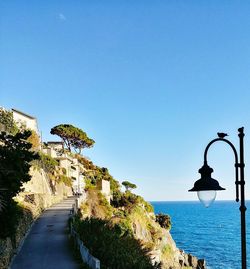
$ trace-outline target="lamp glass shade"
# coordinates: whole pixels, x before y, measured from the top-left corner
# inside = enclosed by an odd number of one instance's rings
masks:
[[[199,199],[205,207],[209,207],[214,201],[216,197],[217,192],[214,190],[207,190],[203,191],[198,191],[197,194]]]

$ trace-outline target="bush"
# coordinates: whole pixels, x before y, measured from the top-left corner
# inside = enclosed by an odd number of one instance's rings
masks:
[[[150,213],[154,212],[154,209],[152,205],[148,202],[144,201],[144,205],[145,209],[148,213]]]
[[[150,259],[147,254],[149,250],[142,247],[139,241],[135,239],[130,235],[129,230],[126,233],[127,228],[125,222],[122,226],[115,224],[117,225],[113,225],[108,222],[109,221],[91,218],[83,220],[75,219],[74,225],[76,229],[79,234],[81,239],[84,243],[89,249],[91,254],[101,260],[101,269],[153,269]]]
[[[71,187],[72,187],[72,182],[71,178],[66,176],[67,175],[59,175],[58,178],[58,182],[63,182],[66,186]]]
[[[17,203],[17,202],[12,199],[12,200],[9,201],[4,208],[0,213],[0,221],[1,225],[0,234],[0,238],[4,239],[5,238],[10,237],[13,244],[14,246],[15,244],[15,240],[14,240],[16,232],[16,228],[18,224],[18,222],[22,214],[22,210],[20,206]]]
[[[128,209],[133,207],[137,205],[140,201],[140,196],[138,196],[129,191],[124,192],[126,193],[122,193],[119,191],[117,191],[113,193],[113,199],[111,202],[112,206],[116,207],[116,208],[120,207],[124,207]]]
[[[31,131],[31,135],[30,136],[27,140],[28,142],[32,144],[32,150],[38,151],[40,148],[40,139],[38,135],[35,131],[31,130],[29,131]]]
[[[85,178],[85,191],[87,191],[91,190],[96,189],[96,185],[95,184],[91,179],[87,178]]]
[[[38,162],[38,166],[43,169],[44,169],[45,172],[52,174],[55,172],[56,167],[58,164],[58,163],[55,159],[48,155],[41,152],[39,153],[40,157],[40,160]]]
[[[116,208],[120,207],[121,205],[121,199],[123,194],[122,193],[119,189],[115,189],[117,190],[114,190],[112,194],[111,205]]]
[[[16,203],[13,199],[22,189],[23,183],[28,182],[31,177],[29,173],[31,165],[31,161],[38,159],[38,155],[30,151],[32,145],[28,141],[27,143],[27,138],[31,135],[31,131],[25,131],[22,133],[16,133],[15,135],[7,134],[4,132],[0,132],[0,179],[1,201],[0,201],[3,206],[1,206],[0,219],[1,226],[0,233],[0,237],[3,238],[10,236],[14,237],[15,233],[16,225],[18,217],[20,213],[19,208]]]
[[[156,217],[156,222],[158,222],[162,228],[169,229],[167,230],[171,229],[171,219],[169,215],[164,214],[160,213],[161,214],[157,214]]]
[[[3,129],[7,132],[14,135],[19,131],[19,129],[16,124],[14,120],[12,111],[9,111],[2,108],[0,108],[0,124],[4,127]]]

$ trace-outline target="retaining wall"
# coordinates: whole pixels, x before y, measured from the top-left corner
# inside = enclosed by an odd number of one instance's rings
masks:
[[[83,262],[87,264],[91,269],[100,269],[100,261],[96,258],[90,254],[89,249],[85,246],[84,245],[82,241],[80,240],[79,236],[73,228],[71,222],[71,235],[74,240],[75,245],[80,252]]]

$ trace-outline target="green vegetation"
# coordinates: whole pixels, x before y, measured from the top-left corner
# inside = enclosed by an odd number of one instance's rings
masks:
[[[154,209],[152,205],[148,202],[144,201],[144,206],[145,210],[149,213],[153,213],[154,211]]]
[[[92,216],[96,218],[106,219],[110,219],[112,217],[113,213],[113,209],[111,205],[109,204],[107,200],[101,192],[95,188],[89,188],[87,192],[87,201],[81,205],[81,216],[84,217],[90,217]]]
[[[158,222],[162,228],[164,228],[170,230],[171,228],[171,221],[170,216],[162,213],[158,214],[156,216],[156,222]]]
[[[143,248],[140,242],[132,237],[129,233],[124,233],[124,228],[117,224],[111,225],[111,223],[106,220],[97,219],[93,218],[87,218],[83,220],[76,218],[74,224],[74,226],[80,236],[81,239],[84,243],[90,250],[91,253],[96,257],[101,260],[101,269],[117,269],[115,268],[123,269],[150,269],[154,268],[151,263],[148,253],[149,249]]]
[[[40,139],[36,132],[34,130],[30,130],[31,132],[30,138],[29,136],[27,140],[30,144],[31,142],[32,148],[32,150],[37,151],[40,149]]]
[[[93,146],[94,141],[87,137],[86,133],[72,125],[62,124],[52,128],[51,133],[60,136],[63,140],[68,150],[68,154],[77,158],[84,168],[84,174],[86,183],[85,188],[87,192],[87,201],[82,204],[77,216],[74,220],[74,226],[85,245],[89,248],[91,253],[101,260],[101,265],[103,269],[147,269],[160,267],[152,266],[149,254],[155,247],[164,235],[158,225],[154,220],[153,207],[141,197],[131,192],[131,190],[136,188],[136,185],[128,181],[123,181],[122,184],[125,188],[125,192],[121,192],[121,186],[117,180],[110,174],[107,168],[94,165],[91,161],[81,155],[82,149]],[[67,175],[66,169],[60,167],[58,161],[51,157],[39,151],[40,146],[38,134],[27,130],[22,133],[17,133],[14,135],[0,134],[0,202],[0,221],[3,227],[0,231],[0,238],[12,237],[14,243],[16,225],[24,210],[12,198],[21,191],[22,184],[30,180],[29,170],[31,166],[31,161],[33,166],[39,169],[43,169],[48,176],[53,190],[55,190],[55,183],[63,182],[67,186],[72,186],[72,180]],[[100,191],[103,180],[109,181],[111,190],[111,205]],[[162,214],[155,218],[163,228],[169,229],[171,226],[170,219]],[[163,251],[163,255],[167,256],[172,254],[171,246],[167,246]],[[70,152],[73,147],[78,154]],[[142,241],[138,240],[139,237]]]
[[[163,248],[162,253],[162,254],[166,260],[167,259],[171,257],[172,255],[173,257],[173,250],[170,245],[167,245]]]
[[[79,162],[83,165],[85,169],[84,173],[86,185],[85,186],[85,190],[98,188],[101,181],[102,180],[106,180],[110,182],[110,184],[111,194],[114,196],[118,195],[119,196],[121,194],[119,182],[112,177],[107,168],[94,165],[91,161],[80,155],[76,155],[77,158]]]
[[[125,188],[127,192],[128,190],[129,192],[129,190],[137,188],[138,187],[134,184],[128,181],[123,181],[122,184]]]
[[[119,198],[114,202],[114,197],[111,206],[107,201],[103,195],[93,187],[88,189],[87,201],[81,205],[81,213],[74,224],[84,243],[90,250],[92,254],[101,260],[102,268],[120,268],[157,268],[151,265],[148,254],[158,240],[162,235],[156,223],[148,216],[146,212],[152,212],[152,206],[141,197],[128,191],[124,193],[117,191]],[[142,242],[136,239],[136,236],[145,237],[146,241]]]
[[[2,108],[0,108],[0,123],[6,132],[11,134],[15,135],[19,130],[13,118],[13,113]]]
[[[61,124],[52,128],[50,133],[54,135],[58,135],[63,141],[69,151],[71,151],[71,148],[75,148],[73,149],[80,154],[81,154],[82,149],[91,147],[94,145],[95,141],[87,136],[87,134],[82,130],[72,125],[68,124]]]
[[[60,183],[61,182],[65,184],[66,186],[71,187],[72,187],[72,182],[71,178],[67,176],[62,174],[58,174],[56,180],[57,183]]]
[[[38,168],[42,168],[45,172],[49,174],[53,174],[54,173],[56,168],[58,164],[58,163],[55,159],[48,155],[41,152],[39,152],[40,158],[37,164],[40,167]]]
[[[7,134],[4,132],[0,133],[0,189],[5,191],[1,193],[2,200],[5,202],[3,209],[0,213],[0,221],[1,225],[0,234],[0,238],[13,237],[14,235],[18,217],[20,216],[20,210],[16,203],[13,199],[22,189],[22,185],[30,180],[29,170],[31,166],[31,161],[39,158],[38,154],[31,151],[32,146],[27,140],[31,133],[30,131],[25,131],[22,133],[16,133],[15,135]]]
[[[51,182],[55,182],[58,183],[62,182],[67,186],[71,187],[72,186],[72,182],[71,178],[66,175],[66,169],[64,168],[60,168],[58,165],[58,164],[57,160],[56,160],[50,156],[41,152],[39,152],[39,156],[40,156],[39,160],[34,161],[33,164],[35,168],[42,169],[45,171],[49,178]]]
[[[134,194],[130,191],[121,192],[119,188],[118,188],[113,191],[113,198],[111,201],[111,205],[116,208],[120,208],[124,206],[125,210],[129,210],[137,206],[138,205],[142,206],[148,213],[152,213],[154,211],[152,205],[144,200],[141,196]]]

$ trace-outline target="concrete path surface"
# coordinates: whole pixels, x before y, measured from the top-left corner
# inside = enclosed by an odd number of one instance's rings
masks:
[[[74,198],[68,198],[62,202],[53,206],[45,211],[36,221],[32,227],[22,246],[20,251],[14,259],[11,265],[10,269],[80,269],[81,266],[74,256],[69,242],[68,225],[68,221],[70,210],[74,202]]]

